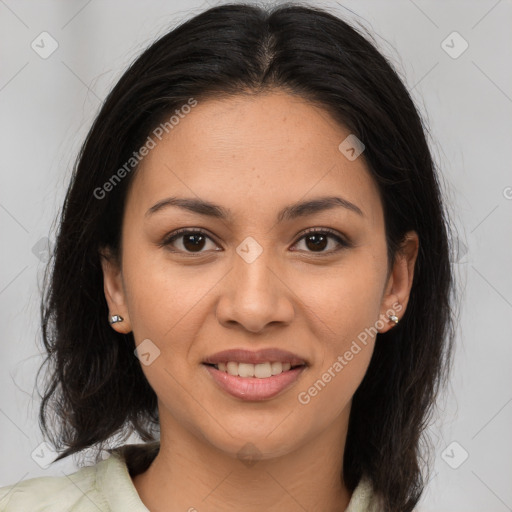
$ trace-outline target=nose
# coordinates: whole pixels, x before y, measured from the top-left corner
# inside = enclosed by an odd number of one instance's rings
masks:
[[[218,321],[226,328],[241,327],[248,331],[255,333],[263,331],[271,324],[280,324],[287,325],[291,323],[295,314],[293,303],[293,292],[282,271],[279,270],[279,265],[268,256],[270,251],[265,250],[253,261],[249,262],[237,254],[234,257],[233,268],[222,282],[221,290],[216,312]]]

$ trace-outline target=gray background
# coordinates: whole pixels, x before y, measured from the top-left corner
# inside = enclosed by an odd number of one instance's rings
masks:
[[[396,65],[420,109],[431,134],[431,148],[442,173],[442,184],[458,234],[453,258],[461,292],[457,347],[450,387],[440,402],[440,411],[428,432],[436,448],[433,475],[418,511],[512,511],[512,381],[511,372],[512,350],[510,322],[512,310],[512,174],[510,165],[512,153],[512,1],[347,1],[339,2],[314,2],[370,29],[384,54]],[[60,475],[77,469],[72,459],[44,468],[36,463],[41,437],[37,422],[38,395],[34,390],[35,374],[41,362],[39,314],[39,291],[48,245],[54,238],[53,221],[62,203],[75,155],[105,96],[131,60],[150,43],[185,18],[190,17],[217,2],[152,1],[42,1],[0,0],[0,63],[1,160],[0,215],[2,246],[0,257],[0,309],[2,333],[0,367],[0,486],[37,476]],[[45,30],[59,44],[55,52],[45,59],[30,46],[34,40],[39,52],[50,50],[51,40],[40,35]],[[459,55],[466,40],[469,47]]]

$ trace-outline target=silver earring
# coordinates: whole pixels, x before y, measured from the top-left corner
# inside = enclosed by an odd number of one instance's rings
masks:
[[[122,317],[118,315],[112,315],[109,320],[109,323],[112,324],[119,322],[121,322],[124,320],[123,317]]]
[[[388,315],[389,319],[395,323],[396,324],[397,324],[399,320],[397,316],[393,315]]]

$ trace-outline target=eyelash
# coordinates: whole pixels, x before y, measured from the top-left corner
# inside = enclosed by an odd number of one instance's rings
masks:
[[[312,254],[323,255],[329,255],[346,248],[352,247],[351,243],[342,237],[335,231],[329,228],[313,228],[302,233],[300,237],[293,245],[295,245],[307,236],[311,234],[320,234],[329,235],[330,238],[334,239],[339,243],[339,247],[333,250],[315,253],[314,251],[305,251]],[[208,233],[200,229],[188,228],[183,228],[168,235],[162,242],[157,245],[160,247],[168,247],[177,239],[186,234],[201,234],[213,241],[215,241],[208,234]],[[181,253],[188,256],[197,257],[202,255],[206,252],[199,252],[195,253],[178,250],[174,250],[171,252]]]

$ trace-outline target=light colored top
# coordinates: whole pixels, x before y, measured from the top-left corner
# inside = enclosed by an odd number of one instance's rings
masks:
[[[30,479],[8,486],[0,488],[0,512],[150,512],[141,500],[133,483],[129,470],[129,461],[114,448],[109,457],[92,466],[86,466],[69,475],[40,477]],[[378,512],[369,481],[363,478],[353,492],[349,505],[345,512]],[[143,448],[144,444],[128,446]]]

